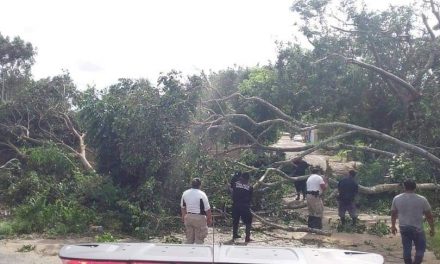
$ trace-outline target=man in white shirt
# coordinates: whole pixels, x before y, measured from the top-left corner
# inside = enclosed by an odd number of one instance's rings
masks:
[[[308,227],[311,228],[322,229],[322,220],[324,207],[322,201],[321,196],[327,187],[327,183],[324,181],[323,177],[319,175],[321,169],[316,167],[311,170],[311,176],[307,180],[306,184],[307,188],[307,203],[309,215],[308,218]]]
[[[203,244],[204,240],[207,236],[208,232],[208,225],[211,225],[212,221],[212,217],[209,202],[205,192],[200,190],[201,182],[200,178],[194,178],[191,184],[192,188],[185,191],[182,196],[181,201],[181,208],[182,220],[184,223],[186,231],[186,244]]]

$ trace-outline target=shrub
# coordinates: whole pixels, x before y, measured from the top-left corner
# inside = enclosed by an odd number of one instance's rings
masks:
[[[367,229],[367,232],[370,234],[376,235],[380,237],[387,235],[391,233],[391,228],[385,222],[379,221],[377,222]]]
[[[435,230],[436,232],[434,237],[431,237],[428,232],[427,235],[426,233],[428,248],[429,248],[433,251],[437,258],[440,258],[440,222],[436,222],[438,223],[435,223]],[[426,228],[425,229],[426,231]]]
[[[111,233],[105,232],[104,234],[95,236],[95,240],[97,243],[110,242],[115,242],[116,240]]]
[[[46,146],[31,148],[27,150],[28,155],[28,159],[27,164],[30,169],[35,170],[43,174],[50,175],[56,175],[59,177],[63,177],[71,173],[76,166],[73,161],[72,157],[65,153],[55,145]]]
[[[12,226],[10,222],[0,222],[0,236],[9,236],[13,234],[13,230]]]
[[[83,207],[75,201],[58,200],[53,203],[48,203],[46,197],[38,197],[36,198],[31,198],[28,202],[17,207],[14,212],[13,230],[18,233],[45,232],[56,234],[78,233],[86,231],[89,224],[93,222],[96,217],[94,211]]]

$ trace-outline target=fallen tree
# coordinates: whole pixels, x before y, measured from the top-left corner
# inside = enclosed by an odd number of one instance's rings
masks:
[[[195,123],[199,131],[204,131],[203,137],[215,137],[217,132],[232,130],[246,138],[249,144],[236,147],[234,151],[249,149],[266,152],[295,152],[294,157],[287,160],[274,162],[265,168],[263,173],[254,184],[254,190],[264,192],[278,187],[283,184],[306,180],[310,175],[298,177],[291,177],[282,171],[282,166],[291,163],[295,158],[304,157],[320,150],[353,150],[374,153],[388,158],[392,158],[405,152],[415,155],[427,160],[436,167],[440,168],[440,159],[425,148],[409,143],[379,131],[351,124],[339,122],[330,122],[311,124],[296,120],[265,100],[257,97],[246,97],[237,92],[225,97],[204,102],[204,107],[209,109],[209,105],[215,105],[224,104],[220,112],[210,109],[211,116]],[[317,143],[295,148],[287,147],[276,147],[269,145],[260,138],[271,129],[288,129],[299,133],[319,129],[334,131],[331,135]],[[243,103],[256,103],[270,111],[275,117],[271,119],[257,122],[247,115],[227,112],[233,110],[228,108],[226,104],[230,100],[237,100]],[[401,187],[397,182],[392,184],[381,184],[374,186],[360,186],[358,191],[362,194],[373,195],[381,193],[398,191]],[[381,149],[363,146],[356,146],[340,141],[344,140],[362,140],[366,138],[371,138],[385,143],[389,146],[394,146],[396,152],[392,152],[387,149]],[[309,232],[327,235],[327,232],[312,230],[306,227],[289,227],[273,223],[254,213],[256,218],[266,225],[293,232]],[[440,186],[435,183],[418,183],[418,189],[423,190],[436,191],[440,190]],[[226,160],[248,171],[257,171],[261,169],[233,160]],[[336,185],[335,175],[331,173],[331,168],[327,168],[327,174],[330,184]],[[290,204],[284,209],[293,209],[307,206],[303,203],[298,205]],[[249,125],[242,128],[240,120],[246,120]],[[333,199],[338,192],[334,191],[326,197]],[[226,155],[230,150],[226,150],[216,156],[221,157]],[[277,175],[276,181],[271,176]],[[253,133],[263,130],[257,134]]]

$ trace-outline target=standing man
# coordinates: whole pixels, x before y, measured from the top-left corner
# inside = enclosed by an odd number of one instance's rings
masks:
[[[338,186],[338,193],[339,191],[338,200],[338,212],[342,225],[345,225],[346,221],[345,217],[345,213],[347,210],[352,220],[353,227],[356,224],[357,218],[356,206],[354,201],[356,196],[358,192],[358,184],[355,180],[356,172],[355,170],[350,170],[348,176],[339,181]]]
[[[306,175],[306,170],[308,169],[310,165],[300,157],[298,158],[293,159],[293,164],[295,165],[295,169],[293,177],[297,177]],[[307,192],[306,184],[306,180],[301,180],[303,181],[295,181],[294,183],[297,194],[296,200],[300,200],[300,195],[302,192],[303,196],[303,200],[306,200],[306,190]]]
[[[241,237],[238,233],[238,229],[240,218],[241,218],[246,227],[245,232],[246,236],[245,238],[245,242],[251,242],[250,233],[252,222],[252,215],[250,210],[251,200],[252,202],[253,187],[249,183],[249,173],[245,172],[240,175],[239,180],[233,183],[232,199],[233,203],[232,209],[233,225],[233,240]]]
[[[308,227],[311,228],[322,229],[322,220],[324,207],[322,201],[321,196],[327,187],[327,183],[324,181],[323,177],[319,175],[321,169],[316,167],[311,170],[311,176],[307,180],[306,184],[307,188],[307,203],[309,215],[308,218]]]
[[[207,197],[205,193],[200,190],[201,182],[200,178],[194,178],[191,184],[192,188],[185,191],[182,196],[181,201],[181,210],[182,220],[184,223],[186,231],[186,244],[203,244],[204,240],[207,236],[208,232],[208,225],[211,225],[212,221],[212,217],[209,202]]]
[[[423,228],[423,216],[424,214],[430,226],[430,235],[434,236],[435,232],[433,216],[432,214],[430,205],[426,198],[415,193],[416,185],[415,181],[411,179],[404,180],[404,193],[395,196],[392,203],[391,214],[391,219],[392,225],[391,230],[394,235],[397,231],[396,224],[396,219],[399,218],[399,226],[403,248],[403,256],[405,264],[417,264],[422,263],[424,254],[426,247],[426,240]],[[414,262],[412,262],[412,256],[411,252],[413,242],[415,246],[415,253]]]
[[[233,189],[236,182],[239,181],[239,180],[241,176],[241,172],[239,171],[234,172],[231,176],[230,184],[229,187],[229,191],[231,195],[233,190]]]

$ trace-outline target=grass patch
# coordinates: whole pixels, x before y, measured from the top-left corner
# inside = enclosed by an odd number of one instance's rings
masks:
[[[367,229],[367,233],[381,237],[385,235],[387,235],[391,233],[391,229],[386,223],[379,220],[378,222],[377,222]]]
[[[11,236],[13,234],[13,230],[12,225],[10,222],[0,222],[0,236]]]
[[[425,228],[426,232],[427,244],[429,249],[432,250],[437,258],[440,259],[440,222],[436,222],[438,223],[435,223],[435,230],[436,232],[434,236],[432,238],[429,234],[429,228]]]
[[[117,240],[111,233],[105,232],[104,234],[95,236],[95,240],[97,243],[114,242]]]
[[[17,250],[17,252],[26,253],[24,252],[29,252],[34,250],[36,246],[35,245],[27,244],[28,245],[23,245],[22,247]]]

